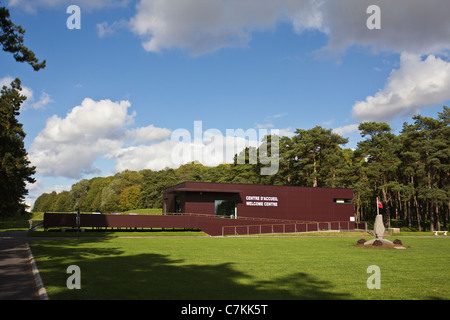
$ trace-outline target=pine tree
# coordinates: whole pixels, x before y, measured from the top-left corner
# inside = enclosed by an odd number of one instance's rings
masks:
[[[357,145],[356,156],[365,159],[361,167],[363,175],[368,177],[374,192],[372,199],[379,197],[384,204],[392,204],[392,194],[389,190],[391,186],[389,181],[393,181],[396,175],[398,167],[400,163],[398,156],[401,146],[399,139],[391,131],[391,127],[386,123],[366,122],[359,125],[359,129],[362,137],[366,137],[366,140],[360,141]],[[391,215],[391,205],[386,205],[384,216],[389,228]]]
[[[440,119],[435,119],[418,115],[412,117],[415,121],[414,125],[404,125],[403,134],[412,141],[415,153],[411,152],[410,155],[414,154],[419,167],[417,171],[420,175],[420,179],[418,182],[418,198],[425,200],[425,210],[430,220],[430,231],[440,230],[440,206],[443,204],[448,204],[448,190],[444,190],[448,185],[448,161],[450,153],[450,145],[449,143],[450,133],[448,125],[448,108],[444,107],[444,112],[440,114]]]
[[[3,87],[1,91],[0,104],[0,216],[11,216],[17,214],[24,213],[27,206],[23,203],[25,195],[27,195],[26,183],[33,183],[36,181],[31,177],[35,172],[35,167],[30,165],[24,145],[25,132],[16,118],[19,114],[20,105],[26,100],[26,97],[20,94],[21,88],[19,79],[15,79],[11,84],[11,88]],[[17,62],[25,62],[32,66],[35,71],[45,68],[46,61],[39,62],[33,51],[24,46],[24,41],[23,37],[25,30],[20,26],[16,25],[11,21],[9,10],[4,7],[0,7],[0,44],[3,50],[13,54],[14,58]]]
[[[32,66],[35,71],[45,68],[46,62],[45,60],[41,62],[37,59],[33,51],[30,50],[22,44],[24,43],[23,35],[25,34],[25,30],[20,26],[14,24],[10,19],[10,15],[9,10],[4,7],[0,7],[0,43],[3,47],[3,51],[12,53],[14,57],[17,62],[26,62]]]
[[[285,156],[280,152],[281,157],[290,158],[294,164],[293,169],[298,171],[299,175],[297,181],[297,185],[316,187],[336,186],[336,178],[336,170],[341,169],[344,164],[342,161],[344,156],[340,146],[347,143],[348,139],[344,138],[337,134],[333,133],[331,129],[325,129],[319,126],[317,126],[309,130],[297,129],[296,134],[291,140],[292,146]]]
[[[30,166],[30,162],[27,157],[27,153],[24,146],[24,139],[26,135],[22,128],[22,124],[18,122],[17,117],[19,113],[20,106],[27,98],[20,94],[21,88],[19,79],[15,79],[11,84],[10,88],[4,86],[1,91],[0,102],[0,201],[0,216],[10,216],[25,212],[26,206],[23,202],[25,196],[28,192],[26,188],[26,182],[31,183],[36,182],[32,176],[35,172],[35,167]]]

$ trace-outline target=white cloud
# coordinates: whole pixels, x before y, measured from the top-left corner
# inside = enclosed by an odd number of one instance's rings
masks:
[[[449,0],[362,0],[358,1],[350,0],[333,1],[329,0],[217,0],[213,1],[209,0],[140,0],[136,7],[137,14],[130,20],[131,30],[143,38],[143,45],[146,50],[153,52],[160,52],[165,49],[178,48],[186,49],[195,55],[199,55],[229,47],[242,47],[248,45],[253,31],[273,29],[278,23],[283,22],[291,24],[295,32],[300,33],[306,30],[317,30],[327,34],[329,41],[321,52],[343,53],[349,46],[358,45],[368,47],[375,51],[389,51],[399,53],[406,51],[419,54],[435,54],[450,49],[450,22],[448,15],[450,4]],[[371,30],[367,28],[367,20],[370,16],[366,11],[370,5],[378,5],[381,10],[381,30]]]
[[[97,29],[98,36],[101,38],[114,34],[118,30],[124,28],[128,26],[128,22],[124,20],[118,20],[120,21],[115,21],[111,24],[105,21],[96,25]]]
[[[330,119],[332,120],[323,121],[322,124],[326,126],[330,126],[335,120],[336,119]]]
[[[264,120],[264,123],[255,123],[255,128],[260,129],[271,128],[275,128],[275,126],[273,123],[274,121],[287,115],[287,113],[278,113],[280,114],[275,114],[266,116]]]
[[[160,170],[167,167],[174,168],[174,166],[171,160],[171,151],[176,142],[169,140],[166,140],[148,145],[140,145],[116,149],[116,152],[108,155],[108,158],[113,159],[116,161],[115,171],[120,172],[126,170],[125,169],[138,171],[143,169]]]
[[[36,102],[30,104],[30,107],[33,109],[42,109],[48,104],[52,102],[55,102],[51,99],[50,95],[45,92],[42,92],[40,99]]]
[[[159,141],[146,146],[142,144],[128,147],[118,148],[114,153],[110,153],[107,157],[116,161],[115,171],[119,172],[127,169],[136,171],[144,169],[159,170],[166,168],[175,168],[179,166],[190,162],[197,161],[207,166],[216,166],[222,163],[232,163],[235,154],[250,146],[257,147],[260,143],[261,135],[255,129],[250,129],[246,131],[235,130],[225,134],[216,129],[208,129],[202,132],[197,136],[185,129],[177,129],[171,133],[170,139]]]
[[[267,123],[262,124],[258,123],[255,123],[255,126],[257,129],[272,128],[274,127],[274,124],[266,122]]]
[[[78,179],[87,174],[105,175],[99,168],[93,167],[96,160],[100,158],[111,159],[115,164],[114,171],[119,172],[127,169],[139,171],[143,169],[160,170],[167,167],[175,168],[182,164],[194,161],[198,161],[209,166],[232,162],[234,155],[249,146],[258,146],[264,136],[273,131],[262,129],[258,130],[251,128],[245,131],[240,129],[229,130],[224,134],[216,129],[204,130],[194,122],[194,134],[185,129],[179,129],[172,131],[166,128],[159,128],[151,125],[129,129],[136,116],[134,112],[128,112],[131,105],[129,101],[114,102],[110,100],[95,101],[89,98],[85,98],[80,105],[75,107],[67,113],[65,117],[54,115],[47,120],[45,128],[35,138],[30,148],[30,161],[36,166],[37,176],[60,176],[74,179]]]
[[[247,45],[250,40],[252,31],[268,29],[275,27],[276,23],[282,21],[294,21],[295,29],[302,30],[311,27],[320,27],[320,14],[312,12],[315,7],[307,0],[296,1],[290,0],[275,1],[271,0],[230,0],[226,1],[194,0],[189,1],[181,0],[142,0],[136,5],[137,13],[130,21],[132,30],[144,39],[143,46],[147,51],[156,52],[175,47],[186,49],[195,55],[205,54],[225,47],[242,47]]]
[[[170,136],[171,130],[164,128],[158,128],[153,125],[149,125],[149,126],[132,129],[126,132],[127,138],[132,140],[133,144],[145,143],[150,141],[161,140],[166,138]]]
[[[127,111],[130,106],[128,101],[113,102],[108,100],[95,101],[86,97],[81,104],[70,111],[64,119],[55,115],[48,119],[45,127],[34,140],[30,149],[30,158],[33,164],[37,166],[37,174],[48,176],[62,176],[76,178],[88,173],[98,173],[99,169],[91,167],[98,156],[106,154],[122,146],[125,127],[133,121],[134,114],[129,115]]]
[[[352,45],[360,45],[369,47],[375,51],[387,51],[399,53],[406,51],[417,54],[435,54],[450,49],[450,21],[447,16],[450,11],[450,2],[446,0],[395,0],[341,0],[339,1],[325,1],[321,9],[323,16],[323,27],[330,39],[326,49],[333,51],[344,51]],[[371,16],[365,12],[370,5],[378,5],[381,13],[381,30],[371,30],[366,27],[367,19]]]
[[[113,27],[108,25],[108,22],[105,21],[96,25],[98,34],[99,37],[102,38],[109,34],[113,34],[114,32],[114,31]]]
[[[25,199],[25,203],[31,208],[33,208],[35,202],[38,197],[44,193],[50,193],[54,191],[57,193],[59,193],[63,191],[70,191],[71,187],[71,185],[64,185],[58,184],[50,186],[45,186],[41,178],[37,178],[35,183],[31,184],[27,183],[27,187],[26,187],[29,192]]]
[[[418,55],[403,53],[400,58],[400,67],[392,72],[387,80],[385,87],[374,95],[367,97],[365,101],[361,101],[354,104],[353,109],[353,116],[359,121],[388,121],[397,116],[409,116],[414,113],[417,113],[420,108],[436,105],[450,99],[450,63],[434,56],[430,55],[424,60]]]
[[[131,104],[127,101],[113,102],[110,100],[105,100],[95,101],[89,98],[87,98],[82,101],[81,105],[74,108],[62,119],[55,115],[48,120],[46,129],[40,133],[37,139],[44,138],[49,138],[58,142],[87,140],[103,138],[111,139],[115,139],[125,125],[132,123],[134,115],[129,115],[127,111]]]
[[[287,128],[279,129],[279,136],[281,137],[286,136],[292,138],[295,134],[295,129],[294,129],[290,127]]]
[[[333,132],[342,136],[344,136],[350,133],[352,133],[356,131],[358,131],[359,124],[355,123],[357,124],[352,124],[336,128],[332,129]]]
[[[21,88],[22,88],[21,94],[27,97],[27,98],[24,102],[21,107],[24,110],[31,108],[32,109],[41,109],[45,107],[45,106],[53,101],[50,96],[50,95],[43,91],[39,100],[35,102],[34,99],[34,94],[32,89],[28,87],[21,84]],[[11,82],[14,80],[12,77],[7,76],[3,78],[0,78],[0,89],[4,86],[10,87]]]

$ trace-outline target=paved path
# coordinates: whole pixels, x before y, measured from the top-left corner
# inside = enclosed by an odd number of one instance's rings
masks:
[[[0,232],[0,300],[39,300],[38,291],[32,269],[27,244],[27,231],[11,231],[7,232]]]

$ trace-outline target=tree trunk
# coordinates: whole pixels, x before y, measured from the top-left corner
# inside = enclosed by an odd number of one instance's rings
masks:
[[[441,231],[440,224],[440,218],[439,209],[439,205],[438,201],[435,201],[435,223],[437,231]]]
[[[360,195],[358,194],[356,198],[356,218],[358,224],[361,220],[360,211]]]
[[[405,202],[404,206],[406,210],[407,216],[408,227],[411,228],[412,226],[412,222],[411,201],[405,201]]]
[[[414,202],[416,211],[416,214],[418,226],[418,231],[420,232],[422,231],[421,222],[421,217],[419,205],[417,199],[415,195],[412,197],[414,198]]]
[[[445,211],[445,205],[443,206],[444,212],[443,217],[444,229],[447,229],[447,217],[449,213],[450,202],[448,202],[448,205]]]
[[[385,210],[386,214],[387,229],[388,228],[390,228],[390,211],[388,203],[387,194],[387,193],[384,187],[382,190],[383,198],[383,200],[386,206]]]
[[[435,231],[435,227],[434,226],[435,222],[434,218],[433,201],[431,201],[427,206],[427,210],[429,215],[430,223],[430,230],[431,232]]]
[[[435,224],[434,215],[433,202],[434,202],[433,200],[428,204],[427,209],[429,215],[430,223],[430,231],[435,231]],[[431,190],[431,173],[429,168],[427,173],[428,181],[428,189]],[[427,153],[427,158],[428,156],[428,151]]]
[[[396,223],[396,227],[398,227],[398,222],[399,216],[398,212],[400,207],[400,211],[402,211],[401,205],[400,192],[397,192],[398,200],[397,198],[395,209],[395,215]]]
[[[317,187],[318,183],[317,181],[317,177],[316,173],[317,175],[316,162],[316,158],[317,157],[313,156],[313,162],[314,166],[313,170],[314,174],[313,183],[313,187]]]

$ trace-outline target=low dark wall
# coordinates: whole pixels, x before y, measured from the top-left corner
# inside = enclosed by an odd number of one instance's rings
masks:
[[[80,214],[80,227],[101,227],[148,228],[187,228],[191,225],[190,216],[177,216],[143,215],[124,215],[102,214]],[[44,228],[57,227],[76,227],[76,214],[44,213]]]
[[[90,214],[80,214],[80,227],[135,228],[176,228],[199,229],[212,236],[217,236],[235,234],[240,234],[271,233],[316,231],[320,229],[355,229],[355,223],[346,221],[336,222],[307,222],[287,220],[267,219],[234,219],[218,218],[208,215],[184,214],[186,215],[118,215],[104,214],[100,215]],[[54,227],[76,227],[76,214],[45,213],[43,226],[46,229]]]

